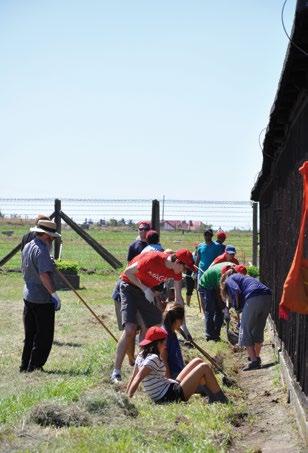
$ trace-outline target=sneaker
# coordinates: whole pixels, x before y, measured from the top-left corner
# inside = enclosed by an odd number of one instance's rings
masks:
[[[116,384],[122,381],[121,374],[117,372],[113,372],[111,375],[111,382],[114,384]]]
[[[248,363],[249,364],[245,366],[242,370],[242,371],[246,371],[260,369],[261,367],[261,360],[254,360],[256,361],[252,361]]]

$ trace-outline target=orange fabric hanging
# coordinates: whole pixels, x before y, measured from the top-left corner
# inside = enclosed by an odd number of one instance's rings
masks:
[[[303,177],[303,202],[301,224],[298,241],[293,261],[283,287],[283,292],[279,308],[279,317],[282,319],[288,319],[288,314],[290,311],[302,314],[308,314],[308,232],[308,160],[300,167],[299,171]]]

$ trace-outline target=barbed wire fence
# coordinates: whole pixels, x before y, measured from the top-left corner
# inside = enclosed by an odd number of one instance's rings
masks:
[[[161,199],[160,202],[162,220],[196,221],[200,221],[207,225],[211,225],[216,229],[220,227],[227,230],[233,229],[252,230],[252,204],[248,201],[215,201],[175,200]],[[61,200],[65,212],[78,223],[89,221],[96,223],[101,220],[106,222],[112,219],[120,220],[124,219],[126,223],[149,219],[151,211],[152,200],[148,199],[79,199],[65,198]],[[54,209],[54,198],[0,198],[0,212],[3,219],[19,219],[23,221],[34,219],[38,213],[51,213]]]

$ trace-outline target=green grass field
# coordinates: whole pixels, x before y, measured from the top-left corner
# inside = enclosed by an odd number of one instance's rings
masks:
[[[8,262],[0,276],[0,451],[37,452],[55,451],[60,452],[149,452],[153,451],[184,452],[220,452],[228,450],[237,434],[234,421],[239,413],[245,411],[245,399],[238,387],[225,389],[232,402],[227,406],[205,404],[197,394],[188,403],[158,406],[151,403],[141,389],[132,400],[128,401],[123,390],[131,370],[125,360],[123,386],[113,387],[109,382],[109,375],[112,368],[116,344],[70,291],[61,291],[62,309],[56,315],[55,341],[44,372],[22,374],[18,373],[23,337],[22,314],[22,275],[8,270],[20,267],[20,255]],[[80,293],[114,333],[118,337],[113,305],[110,295],[119,272],[115,271],[70,230],[63,230],[63,259],[74,259],[84,268],[97,270],[95,274],[82,273]],[[187,308],[187,322],[196,341],[213,355],[218,354],[223,357],[225,369],[234,376],[237,369],[235,356],[226,340],[216,344],[206,343],[204,339],[203,323],[194,294],[191,307]],[[124,263],[128,244],[136,237],[136,231],[109,231],[89,230],[92,235]],[[193,244],[202,240],[202,234],[161,233],[161,242],[166,247],[175,249],[185,247],[193,249]],[[251,235],[247,233],[230,234],[227,242],[236,245],[240,259],[251,260]],[[27,228],[2,225],[1,230],[15,230],[11,237],[0,234],[0,258],[16,245]],[[64,427],[42,426],[37,421],[48,420],[53,417],[63,421]],[[196,357],[197,352],[184,348],[185,360]]]

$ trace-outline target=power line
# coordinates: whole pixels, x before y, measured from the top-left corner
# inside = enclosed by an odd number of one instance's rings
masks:
[[[288,0],[285,0],[282,7],[281,14],[281,21],[283,29],[288,39],[293,46],[307,57],[308,56],[308,52],[307,52],[294,42],[288,32],[285,25],[284,18],[284,11]]]

